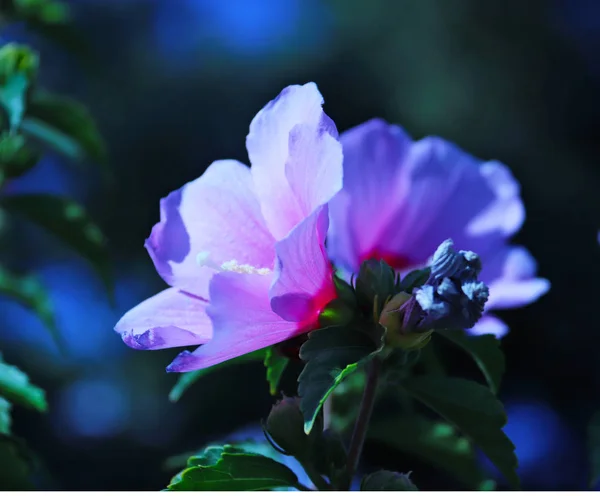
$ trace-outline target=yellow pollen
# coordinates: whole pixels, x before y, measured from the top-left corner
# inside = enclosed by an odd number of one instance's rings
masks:
[[[229,261],[225,262],[221,265],[221,270],[226,271],[234,272],[244,274],[252,274],[267,275],[271,273],[271,270],[267,268],[258,268],[248,264],[240,264],[234,259]]]

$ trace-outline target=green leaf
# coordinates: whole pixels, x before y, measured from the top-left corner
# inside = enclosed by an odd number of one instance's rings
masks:
[[[110,293],[112,293],[113,284],[108,253],[106,249],[104,236],[98,227],[89,217],[83,208],[77,203],[66,198],[45,194],[28,194],[24,195],[6,196],[0,200],[0,204],[13,213],[18,213],[30,221],[42,227],[62,241],[90,262],[101,278]]]
[[[12,423],[11,414],[12,404],[4,398],[0,396],[0,434],[5,434],[9,435],[11,432],[11,425]]]
[[[418,489],[410,479],[409,474],[405,474],[384,470],[380,470],[368,475],[363,478],[360,489],[362,491],[417,491]]]
[[[265,357],[264,364],[267,369],[266,376],[267,374],[267,381],[269,385],[270,394],[274,396],[278,391],[278,387],[280,379],[285,369],[289,362],[288,358],[281,355],[272,347],[267,348]]]
[[[455,344],[471,355],[484,375],[492,391],[497,395],[505,367],[505,360],[504,355],[500,347],[500,342],[494,335],[488,334],[476,336],[469,336],[464,330],[445,330],[436,332]]]
[[[25,108],[25,94],[29,84],[27,77],[23,74],[14,74],[5,81],[0,87],[0,102],[4,108],[8,115],[10,128],[12,132],[16,131],[21,123]]]
[[[26,140],[22,135],[16,134],[3,133],[0,137],[0,183],[5,179],[17,177],[23,174],[36,165],[40,158],[39,154],[30,149],[26,144]]]
[[[11,401],[43,412],[47,410],[47,404],[44,391],[40,388],[29,383],[29,379],[27,375],[16,367],[5,363],[0,354],[0,394]]]
[[[307,362],[298,379],[298,392],[301,399],[301,408],[305,422],[305,432],[309,433],[321,408],[329,396],[344,378],[356,370],[359,363],[365,362],[382,349],[383,328],[365,322],[363,329],[360,324],[352,326],[335,326],[319,329],[310,333],[308,339],[302,346],[300,350],[300,358]]]
[[[64,346],[59,330],[56,325],[50,299],[45,289],[36,277],[32,275],[22,276],[11,273],[0,266],[0,292],[15,299],[24,306],[32,310],[45,325],[48,329],[59,347],[63,350]]]
[[[80,160],[86,156],[101,164],[107,164],[107,154],[104,142],[93,119],[85,107],[77,101],[43,92],[36,92],[31,97],[27,110],[27,118],[34,121],[39,128],[42,124],[47,127],[46,132],[54,132],[55,136],[61,134],[71,140],[75,145],[71,144],[65,148],[64,144],[56,141],[56,137],[53,138],[51,134],[45,136],[38,131],[37,136],[58,151],[67,154],[73,159]]]
[[[469,440],[458,434],[453,426],[444,422],[435,422],[424,417],[412,416],[394,416],[372,424],[368,432],[369,439],[375,440],[403,452],[417,457],[448,473],[464,484],[470,489],[477,489],[485,479],[478,465],[473,447]]]
[[[23,442],[13,437],[4,434],[0,434],[0,491],[17,490],[33,490],[35,488],[31,480],[32,467],[33,463],[28,451]]]
[[[373,312],[375,300],[377,300],[377,306],[375,309],[379,315],[388,297],[394,293],[396,276],[394,272],[384,260],[376,260],[372,259],[363,262],[359,270],[355,285],[355,292],[358,304],[363,311],[368,312]]]
[[[591,469],[590,478],[590,487],[594,488],[600,479],[600,410],[593,415],[593,416],[588,426],[588,445]]]
[[[168,487],[168,491],[249,491],[266,490],[285,487],[298,487],[299,483],[297,476],[286,466],[268,457],[258,454],[248,453],[230,446],[224,446],[219,457],[214,447],[209,448],[211,452],[203,457],[198,457],[197,464],[186,469],[175,477]]]
[[[169,400],[172,402],[177,402],[188,388],[198,380],[206,375],[222,368],[243,363],[258,361],[265,361],[266,349],[261,349],[221,363],[208,368],[193,371],[180,374],[176,383],[173,387],[169,394]]]
[[[397,292],[405,292],[412,295],[412,290],[425,284],[431,273],[431,269],[428,267],[421,269],[413,270],[406,275],[397,286]]]
[[[514,451],[515,447],[502,430],[507,420],[502,404],[488,388],[477,383],[458,378],[421,376],[407,379],[402,383],[402,387],[416,399],[424,404],[453,424],[481,448],[484,453],[505,477],[511,486],[519,488],[519,479],[516,470],[518,463]]]

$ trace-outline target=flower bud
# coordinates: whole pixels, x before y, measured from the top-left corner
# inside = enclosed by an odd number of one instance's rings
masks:
[[[304,459],[308,457],[310,453],[311,447],[315,439],[323,433],[322,416],[319,416],[314,427],[309,435],[305,434],[304,429],[304,419],[300,407],[300,399],[295,397],[285,397],[273,406],[266,422],[266,431],[274,442],[288,455],[293,456],[299,459]]]

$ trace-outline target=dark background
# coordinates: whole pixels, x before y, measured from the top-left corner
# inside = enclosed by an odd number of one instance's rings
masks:
[[[598,304],[600,273],[600,249],[598,245],[600,173],[600,2],[593,0],[540,0],[488,2],[472,0],[72,0],[72,12],[92,55],[82,61],[16,25],[1,32],[2,40],[26,41],[41,52],[41,82],[49,89],[78,98],[89,106],[108,144],[115,181],[106,184],[95,166],[78,167],[57,156],[47,155],[37,169],[10,185],[10,191],[40,191],[67,194],[84,202],[108,236],[117,279],[117,305],[111,308],[100,282],[85,263],[33,228],[14,226],[0,240],[9,247],[8,264],[38,272],[50,289],[69,354],[61,357],[47,331],[36,318],[9,300],[0,300],[0,345],[8,362],[17,364],[48,392],[51,409],[47,415],[16,410],[15,431],[27,439],[45,463],[41,486],[53,489],[123,490],[162,489],[172,474],[160,468],[167,456],[187,451],[265,417],[271,403],[260,364],[229,368],[196,385],[179,403],[171,404],[166,396],[176,377],[163,371],[177,351],[139,352],[128,349],[111,328],[126,310],[164,287],[142,245],[159,215],[159,199],[200,175],[214,159],[233,158],[248,162],[244,146],[249,123],[257,111],[288,84],[316,81],[324,97],[326,111],[342,131],[376,115],[404,126],[412,136],[441,135],[479,157],[507,163],[521,184],[528,220],[514,240],[527,246],[539,262],[539,274],[552,282],[552,291],[530,307],[501,313],[512,329],[503,344],[509,366],[501,394],[510,417],[506,431],[516,444],[525,489],[585,489],[588,476],[585,431],[590,415],[600,407],[600,384]],[[366,459],[391,461],[382,447],[368,445]],[[421,489],[436,488],[414,472]],[[399,470],[417,469],[404,459]]]

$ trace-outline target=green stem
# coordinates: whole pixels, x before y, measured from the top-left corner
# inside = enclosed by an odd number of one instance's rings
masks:
[[[349,447],[346,470],[346,490],[349,490],[361,455],[376,397],[376,391],[381,369],[381,362],[379,358],[374,357],[369,364],[366,383],[362,398],[358,415]]]

